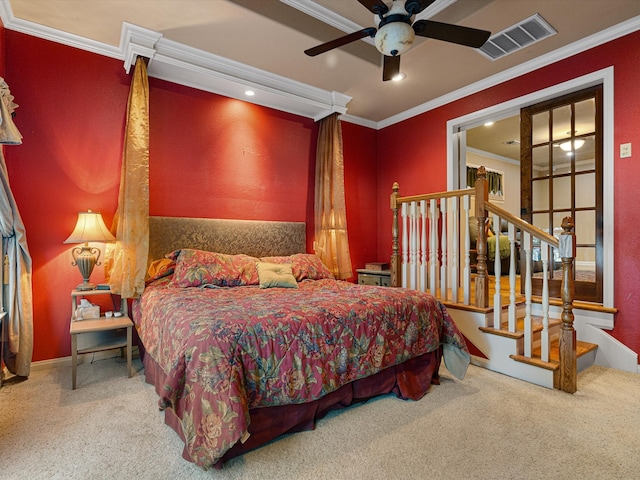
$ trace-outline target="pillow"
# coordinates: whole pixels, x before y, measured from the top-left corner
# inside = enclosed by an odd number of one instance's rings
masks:
[[[147,272],[148,277],[148,281],[155,280],[171,274],[174,272],[175,264],[174,260],[167,258],[161,258],[163,259],[154,260],[149,266]]]
[[[475,244],[477,240],[477,235],[478,231],[477,224],[477,217],[471,216],[469,219],[469,230],[470,240],[472,244]],[[487,234],[487,238],[494,236],[494,232],[492,226],[492,221],[490,221],[488,230]]]
[[[477,240],[477,235],[478,231],[477,226],[477,219],[475,216],[471,216],[470,218],[469,216],[469,230],[470,240],[472,244],[475,244]]]
[[[293,254],[295,255],[280,257],[264,257],[260,259],[261,261],[280,264],[285,263],[290,263],[292,267],[292,271],[293,275],[298,282],[306,279],[317,280],[328,278],[333,278],[332,274],[317,255],[313,254]]]
[[[176,264],[174,273],[170,286],[185,287],[215,286],[226,287],[257,285],[259,281],[256,266],[257,258],[242,254],[232,255],[218,253],[192,249],[184,249],[168,254],[167,258],[175,258]]]
[[[256,267],[258,272],[260,288],[270,288],[274,287],[291,288],[298,288],[297,282],[292,273],[292,268],[290,264],[284,264],[261,262],[257,262]]]

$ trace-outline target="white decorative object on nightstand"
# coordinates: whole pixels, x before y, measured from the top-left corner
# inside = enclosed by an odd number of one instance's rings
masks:
[[[119,348],[126,348],[128,377],[132,376],[131,358],[132,352],[132,322],[129,318],[126,299],[121,299],[121,316],[108,318],[104,316],[92,319],[76,320],[75,313],[82,299],[91,301],[88,297],[100,295],[112,295],[110,290],[97,289],[88,291],[72,290],[71,295],[72,306],[71,313],[70,331],[72,346],[72,389],[76,389],[77,363],[77,355]]]

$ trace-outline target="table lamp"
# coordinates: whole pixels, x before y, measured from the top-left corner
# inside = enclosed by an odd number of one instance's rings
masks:
[[[72,233],[63,243],[84,243],[84,245],[72,248],[72,255],[74,259],[72,265],[77,265],[83,278],[83,282],[75,288],[81,291],[96,289],[96,285],[89,282],[90,277],[95,265],[100,265],[99,260],[101,252],[98,248],[89,246],[88,242],[106,242],[115,241],[116,239],[107,228],[100,213],[89,210],[86,212],[79,212],[76,225]]]

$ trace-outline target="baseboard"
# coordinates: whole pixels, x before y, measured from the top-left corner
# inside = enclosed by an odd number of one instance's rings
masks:
[[[640,367],[638,364],[638,354],[613,337],[606,331],[596,326],[588,325],[584,325],[580,329],[576,329],[578,340],[584,341],[597,344],[598,348],[596,352],[595,364],[605,367],[636,373],[640,373]]]
[[[31,365],[31,371],[39,371],[63,367],[70,367],[72,363],[72,357],[70,356],[34,362]],[[78,366],[86,361],[97,361],[112,358],[118,354],[114,354],[115,350],[109,350],[92,353],[78,354]],[[139,351],[137,346],[133,346],[132,351],[132,358],[139,358]]]

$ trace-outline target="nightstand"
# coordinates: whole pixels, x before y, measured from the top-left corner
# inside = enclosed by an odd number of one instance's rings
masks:
[[[91,319],[75,320],[75,311],[81,299],[101,295],[112,295],[111,290],[95,290],[84,291],[72,290],[71,295],[72,307],[70,329],[72,348],[72,389],[76,389],[77,363],[77,355],[119,348],[126,348],[128,377],[132,377],[132,322],[128,315],[126,298],[121,300],[121,310],[122,316],[107,318],[102,314],[99,318]]]
[[[357,269],[358,277],[358,284],[364,285],[391,286],[391,270],[377,270]]]

